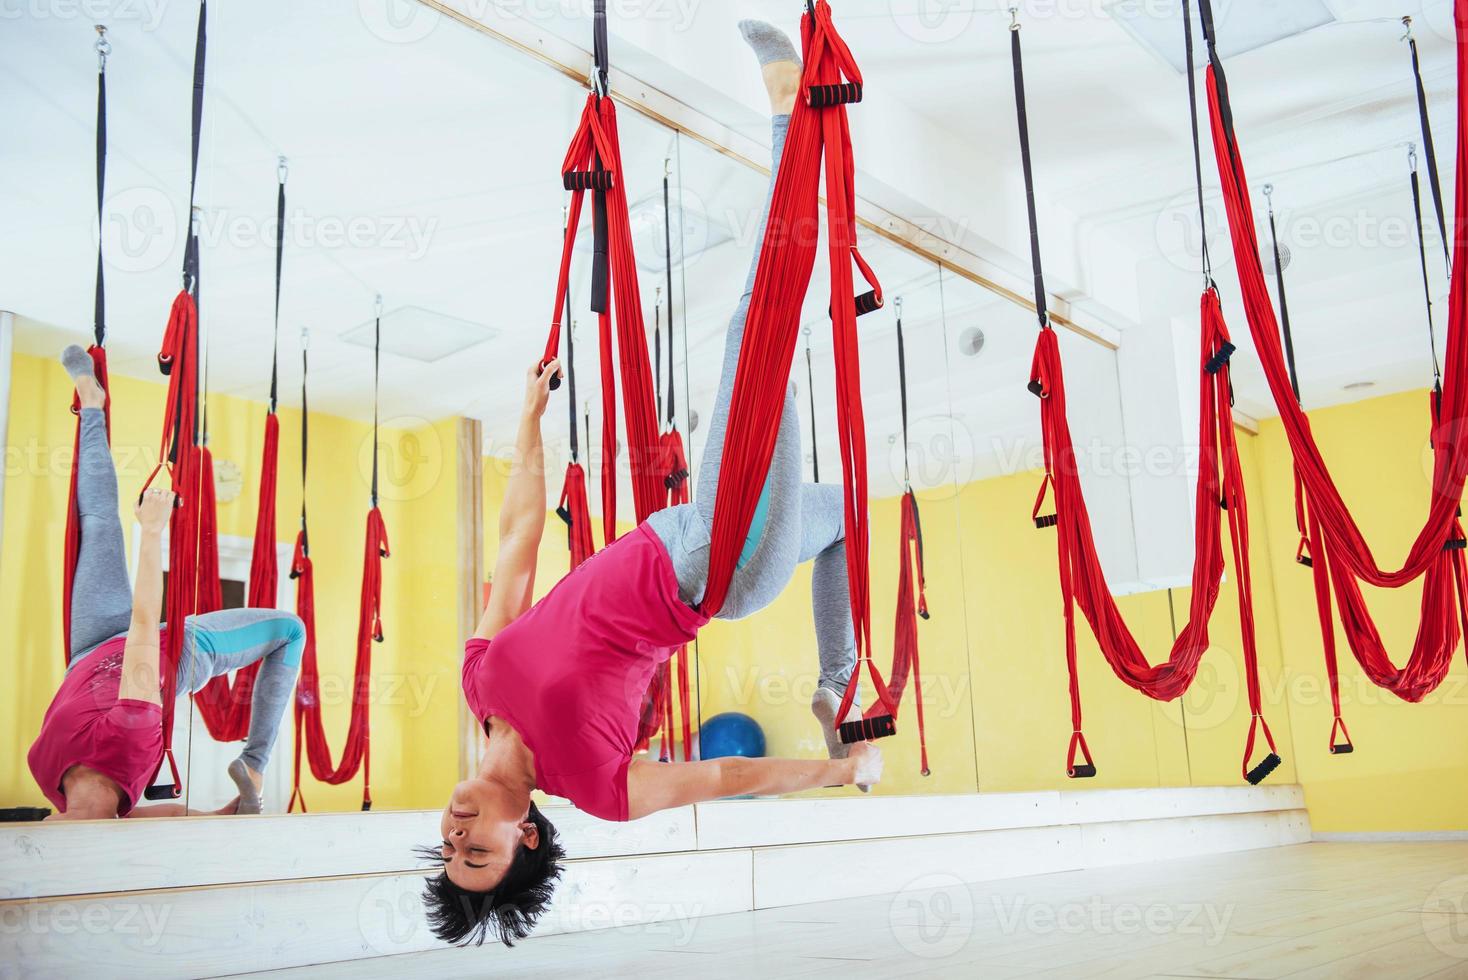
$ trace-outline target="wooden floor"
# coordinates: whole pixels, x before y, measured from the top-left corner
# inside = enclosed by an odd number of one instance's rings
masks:
[[[271,976],[352,977],[636,977],[640,978],[739,977],[761,980],[789,977],[847,977],[868,980],[901,977],[1011,977],[1412,978],[1468,978],[1468,843],[1314,843],[1299,846],[967,885],[928,876],[897,894],[529,940],[509,951],[501,946],[444,950],[275,973]]]

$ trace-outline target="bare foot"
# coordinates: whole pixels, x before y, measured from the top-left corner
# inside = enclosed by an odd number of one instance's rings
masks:
[[[801,68],[799,64],[789,61],[777,61],[762,66],[762,74],[770,101],[772,114],[781,115],[792,113],[801,78]]]
[[[883,760],[880,750],[874,745],[868,742],[853,744],[847,761],[853,765],[852,783],[865,790],[879,782],[883,771]]]

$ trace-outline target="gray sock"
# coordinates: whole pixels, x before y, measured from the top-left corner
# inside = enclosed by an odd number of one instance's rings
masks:
[[[840,707],[841,696],[827,687],[818,687],[812,699],[811,710],[820,725],[827,745],[829,757],[833,759],[844,759],[849,756],[850,746],[841,742],[835,723],[836,714]],[[847,714],[847,720],[858,720],[861,716],[859,705],[853,704]],[[869,792],[870,786],[858,784],[858,788],[863,792]]]
[[[263,807],[262,798],[255,788],[246,765],[240,758],[230,763],[227,769],[228,774],[235,783],[239,793],[239,802],[235,813],[240,814],[261,814]]]
[[[799,54],[787,35],[776,27],[764,21],[746,19],[739,22],[738,27],[745,40],[756,53],[759,63],[762,67],[774,62],[787,61],[799,65],[801,61]]]
[[[61,355],[61,361],[65,369],[74,380],[84,376],[95,380],[94,362],[86,350],[75,344],[66,346]]]

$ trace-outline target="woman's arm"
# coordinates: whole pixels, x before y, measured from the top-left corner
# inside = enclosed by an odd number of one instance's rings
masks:
[[[775,795],[834,785],[876,784],[881,778],[882,758],[877,747],[867,742],[853,746],[847,759],[839,760],[804,760],[730,757],[701,762],[665,764],[639,759],[629,765],[627,775],[628,819],[636,819],[664,809],[740,795]]]
[[[180,804],[161,804],[135,807],[125,816],[129,818],[152,818],[186,816],[221,815],[235,815],[240,798],[236,798],[216,811],[203,811],[190,809]]]
[[[511,469],[500,511],[498,552],[493,577],[491,595],[474,636],[483,639],[491,638],[529,608],[534,586],[537,558],[547,513],[547,500],[540,421],[548,402],[550,380],[560,374],[559,361],[552,360],[542,371],[536,364],[528,371],[525,402],[521,417]]]
[[[135,511],[142,533],[139,561],[134,587],[132,617],[125,643],[118,698],[161,704],[159,668],[159,633],[163,588],[162,557],[162,533],[172,513],[175,495],[168,489],[150,489],[144,493]]]

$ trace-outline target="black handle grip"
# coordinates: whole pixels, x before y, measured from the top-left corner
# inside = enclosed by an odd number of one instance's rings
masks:
[[[1468,540],[1461,538],[1450,538],[1445,542],[1444,550],[1448,551],[1461,550],[1468,550]]]
[[[1246,779],[1250,785],[1258,785],[1282,764],[1282,760],[1276,753],[1272,752],[1246,774]]]
[[[846,745],[896,735],[895,719],[890,715],[881,715],[842,723],[838,730],[841,742]]]
[[[850,104],[860,102],[863,96],[863,87],[860,83],[847,82],[831,85],[811,85],[806,90],[806,103],[814,108],[823,108],[843,104]]]
[[[671,490],[676,488],[685,481],[686,481],[690,474],[685,467],[667,474],[664,479],[665,488]]]
[[[1044,398],[1046,393],[1044,386],[1039,380],[1031,380],[1027,385],[1027,390],[1037,397]]]
[[[1354,750],[1353,743],[1347,742],[1340,744],[1332,744],[1330,748],[1331,754],[1338,755],[1351,754]]]
[[[1225,341],[1215,355],[1208,360],[1205,365],[1205,371],[1210,375],[1218,373],[1229,361],[1238,348],[1230,342]]]
[[[569,528],[573,523],[571,514],[567,508],[563,506],[559,506],[555,509],[557,515]]]
[[[854,297],[855,315],[859,317],[882,308],[885,303],[876,290],[871,290]],[[828,317],[834,315],[833,308],[828,305]]]
[[[176,799],[181,796],[181,789],[172,783],[168,784],[149,785],[144,792],[145,799],[152,801]]]
[[[1307,568],[1313,568],[1313,560],[1311,556],[1303,554],[1296,557],[1297,564]]]
[[[0,809],[0,822],[29,822],[43,820],[52,813],[51,809],[46,807],[33,807],[24,806]]]
[[[372,807],[372,804],[370,800],[364,800],[361,805],[361,811],[366,812],[370,811]]]
[[[614,183],[613,172],[605,170],[594,171],[572,171],[563,173],[563,186],[567,191],[590,190],[601,191],[611,189]]]
[[[1034,524],[1037,529],[1044,529],[1056,527],[1058,523],[1058,514],[1050,514],[1048,515],[1041,515],[1034,518]]]
[[[1069,767],[1067,771],[1067,776],[1072,779],[1089,778],[1094,778],[1097,774],[1097,770],[1095,765],[1091,763],[1084,763]]]
[[[562,381],[559,371],[550,381],[548,387],[550,391],[556,391],[561,387]],[[540,366],[540,372],[543,373],[549,361],[543,360]]]

